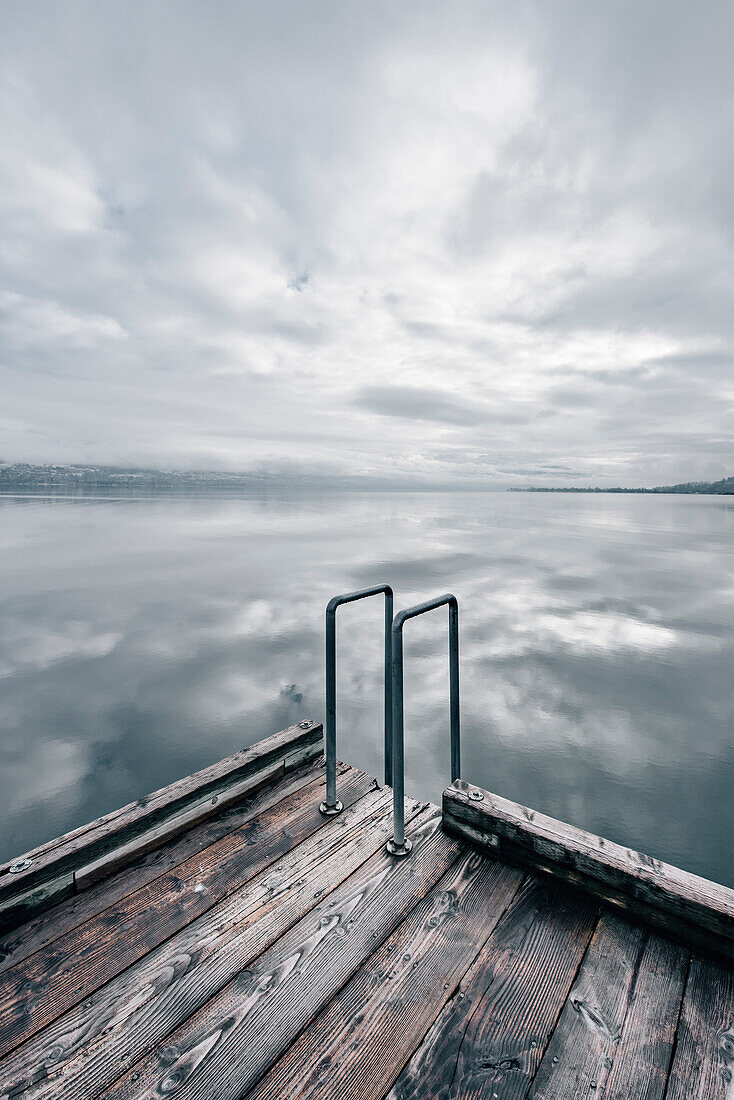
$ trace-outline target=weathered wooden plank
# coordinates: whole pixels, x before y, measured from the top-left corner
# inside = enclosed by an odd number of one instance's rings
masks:
[[[307,728],[297,725],[260,741],[255,745],[94,821],[0,866],[0,902],[21,894],[99,857],[113,848],[127,842],[139,833],[151,827],[164,818],[180,811],[193,802],[212,795],[282,759],[287,770],[304,762],[310,750],[314,757],[320,753],[323,734],[321,725],[310,721]],[[15,874],[10,871],[19,858],[31,860],[29,866]]]
[[[389,1095],[389,1100],[423,1100],[429,1093],[433,1100],[456,1100],[460,1097],[488,1100],[501,1095],[502,1100],[524,1100],[575,977],[596,923],[597,906],[589,899],[558,885],[546,884],[532,876],[527,879],[452,998],[401,1073]]]
[[[8,1093],[19,1100],[38,1100],[62,1095],[77,1100],[89,1100],[163,1040],[217,992],[376,851],[383,847],[392,830],[390,793],[377,790],[366,795],[336,819],[325,820],[322,828],[214,909],[190,925],[25,1044],[0,1065],[0,1095]],[[405,810],[409,821],[422,809],[421,805],[408,800]]]
[[[605,913],[601,918],[528,1095],[534,1100],[555,1100],[559,1097],[625,1096],[625,1100],[662,1097],[678,1017],[687,953],[670,943],[659,939],[647,930]],[[607,1093],[617,1061],[621,1060],[616,1077],[619,1086],[627,1085],[631,1091]],[[657,1021],[651,1015],[650,997],[660,993]]]
[[[255,815],[263,812],[314,779],[321,777],[320,784],[323,788],[323,757],[318,757],[245,799],[240,805],[229,809],[193,828],[189,832],[162,848],[154,850],[123,870],[46,911],[0,938],[0,972],[9,968],[134,891],[146,883],[153,880],[229,833],[233,832]],[[350,770],[347,764],[338,764],[338,776]]]
[[[273,759],[289,754],[291,742],[297,747],[318,743],[320,731],[323,740],[323,731],[319,723],[304,719],[304,723],[291,726],[209,766],[142,797],[138,800],[120,807],[49,840],[24,854],[33,857],[43,856],[102,825],[135,812],[137,806],[148,805],[154,800],[164,802],[169,796],[174,800],[189,789],[198,794],[209,789],[206,785],[209,779],[229,781],[230,771],[236,771],[242,764],[247,765],[246,757],[253,752],[260,756],[260,746],[267,763],[272,748],[276,750]],[[15,860],[0,864],[2,872]]]
[[[380,1100],[455,989],[517,891],[523,874],[472,852],[463,855],[308,1028],[299,1037],[248,1096],[248,1100],[315,1100],[324,1096],[325,1088],[334,1096],[357,1096],[362,1100]],[[430,1093],[435,1096],[435,1080],[431,1078]],[[424,1079],[422,1097],[428,1093]]]
[[[663,1100],[673,1049],[689,959],[688,951],[654,935],[650,935],[641,954],[629,1008],[604,1095],[605,1100]]]
[[[169,1037],[167,1044],[145,1059],[103,1095],[111,1099],[158,1096],[175,1091],[177,1100],[192,1100],[215,1096],[220,1100],[234,1100],[248,1091],[304,1028],[460,856],[460,847],[440,830],[440,811],[432,807],[412,823],[413,852],[408,860],[395,860],[383,848],[260,958],[254,967],[245,970],[205,1007]]]
[[[217,795],[207,796],[205,801],[196,803],[185,810],[168,818],[133,839],[74,871],[73,876],[75,891],[80,892],[122,869],[149,852],[171,841],[220,811],[235,805],[258,790],[284,775],[284,764],[282,760],[266,767],[255,776],[238,782]]]
[[[604,914],[600,921],[537,1073],[530,1096],[534,1098],[591,1097],[598,1095],[598,1086],[605,1081],[626,1016],[638,961],[647,936],[643,928]]]
[[[73,872],[74,885],[77,892],[87,889],[95,883],[123,868],[147,853],[165,844],[169,845],[172,840],[225,810],[234,807],[263,788],[272,786],[280,778],[292,775],[303,766],[323,759],[323,753],[314,754],[314,746],[310,744],[288,753],[286,757],[262,768],[254,775],[224,788],[218,793],[197,801],[182,811],[164,819],[152,828],[142,833],[124,845],[115,848],[99,858]]]
[[[0,1055],[5,1054],[160,943],[211,908],[323,824],[313,784],[305,786],[262,816],[253,819],[166,874],[162,875],[4,973],[0,995]],[[341,783],[343,803],[350,804],[375,785],[373,779],[349,772]]]
[[[127,843],[106,853],[100,859],[77,870],[71,870],[21,894],[16,894],[0,903],[0,928],[12,930],[15,940],[24,938],[20,926],[36,915],[42,915],[51,908],[127,866],[131,863],[220,812],[275,782],[286,773],[283,759],[267,766],[255,775],[234,785],[218,795],[214,795],[171,818],[166,819]],[[311,746],[299,751],[310,754]]]
[[[311,755],[305,750],[322,740],[321,726],[309,720],[307,726],[295,725],[239,751],[198,772],[183,778],[52,839],[17,857],[0,865],[0,876],[4,876],[12,864],[23,858],[32,857],[35,866],[21,877],[4,881],[4,889],[21,882],[23,890],[37,877],[42,861],[54,858],[58,849],[66,849],[76,842],[83,846],[87,834],[95,833],[102,829],[115,828],[118,820],[135,818],[140,810],[162,809],[166,812],[175,812],[188,804],[189,799],[196,799],[224,788],[235,779],[254,773],[271,762],[281,759],[296,767]]]
[[[734,891],[527,808],[458,780],[443,793],[444,828],[507,862],[517,863],[584,889],[631,919],[641,921],[669,936],[734,962]]]
[[[21,928],[29,920],[65,902],[75,894],[73,872],[69,870],[56,877],[47,879],[39,884],[0,902],[0,933],[12,940],[21,935]]]
[[[670,1072],[666,1100],[734,1100],[734,970],[694,956],[691,961],[678,1027],[675,1052]]]

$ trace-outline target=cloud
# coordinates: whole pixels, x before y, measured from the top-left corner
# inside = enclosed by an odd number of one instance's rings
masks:
[[[369,386],[363,388],[354,399],[354,403],[357,407],[381,416],[397,417],[402,419],[432,421],[439,423],[459,425],[473,425],[481,422],[485,417],[481,411],[447,393],[435,390],[418,388],[389,386],[383,387]]]
[[[369,476],[508,485],[526,468],[552,484],[559,466],[570,482],[654,483],[724,475],[734,469],[733,292],[734,174],[728,133],[732,83],[729,51],[734,14],[727,4],[654,3],[632,11],[603,11],[575,0],[560,8],[462,0],[450,8],[429,0],[418,18],[385,0],[352,4],[162,0],[152,9],[81,0],[71,20],[61,7],[5,6],[0,13],[0,142],[5,152],[0,169],[0,383],[3,395],[0,454],[6,461],[87,461],[243,469],[296,460],[309,469]]]

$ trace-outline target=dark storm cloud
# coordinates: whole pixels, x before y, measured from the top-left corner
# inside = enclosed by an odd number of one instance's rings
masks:
[[[1,460],[90,461],[239,468],[294,462],[324,472],[505,484],[521,469],[612,484],[723,476],[734,468],[733,169],[731,48],[734,8],[721,3],[620,6],[429,2],[416,12],[387,2],[167,0],[148,6],[86,2],[4,5],[0,13],[0,225]]]

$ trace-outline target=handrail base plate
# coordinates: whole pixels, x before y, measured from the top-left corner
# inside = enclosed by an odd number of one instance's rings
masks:
[[[333,806],[329,806],[325,801],[322,801],[319,807],[320,813],[325,816],[334,816],[340,813],[343,809],[343,803],[338,799]]]

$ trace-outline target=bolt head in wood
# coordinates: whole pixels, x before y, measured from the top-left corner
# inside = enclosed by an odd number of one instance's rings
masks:
[[[482,801],[484,798],[482,791],[476,789],[472,789],[469,793],[469,798],[475,801]]]
[[[9,866],[9,872],[12,874],[18,874],[30,867],[33,862],[31,858],[26,857],[15,861]]]

